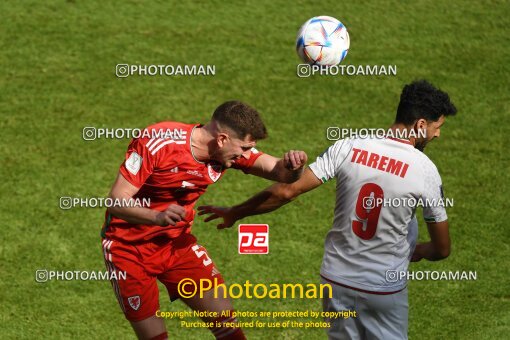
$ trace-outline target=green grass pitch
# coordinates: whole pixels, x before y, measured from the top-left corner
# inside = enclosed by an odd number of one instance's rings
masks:
[[[363,1],[146,1],[63,1],[5,0],[0,3],[0,148],[1,156],[0,255],[0,339],[134,339],[134,334],[121,312],[108,281],[54,281],[36,284],[34,276],[36,269],[75,270],[104,270],[99,233],[104,209],[58,209],[59,196],[106,196],[114,180],[129,140],[83,141],[82,127],[143,127],[158,121],[206,122],[217,105],[229,99],[240,99],[260,110],[271,136],[258,144],[261,150],[278,156],[290,149],[303,149],[312,159],[330,144],[326,139],[326,127],[388,127],[392,122],[403,84],[424,77],[448,92],[459,109],[458,116],[447,119],[440,138],[425,149],[440,171],[446,195],[454,199],[454,207],[447,210],[451,225],[452,253],[446,261],[411,264],[411,270],[476,270],[477,281],[412,281],[409,285],[409,336],[413,339],[503,339],[510,333],[508,194],[509,145],[510,79],[508,32],[510,25],[509,1]],[[335,184],[329,183],[276,212],[244,221],[271,225],[270,254],[238,256],[236,230],[218,231],[198,217],[193,231],[215,261],[228,283],[318,283],[324,237],[332,222]],[[397,64],[398,76],[377,77],[349,76],[297,78],[296,71],[295,35],[301,24],[315,15],[329,15],[340,19],[349,30],[352,45],[344,64]],[[269,184],[265,181],[232,170],[200,199],[199,204],[229,205],[240,202]],[[116,63],[143,64],[216,64],[216,75],[206,77],[135,76],[122,79],[115,76]],[[297,299],[245,299],[234,300],[235,309],[247,311],[321,310],[321,300]],[[324,329],[260,329],[245,329],[248,339],[325,339]],[[207,329],[182,328],[177,320],[167,320],[170,338],[211,339]],[[161,310],[173,311],[187,310],[182,302],[169,303],[165,290],[160,289]],[[425,225],[420,219],[420,239],[427,237]]]

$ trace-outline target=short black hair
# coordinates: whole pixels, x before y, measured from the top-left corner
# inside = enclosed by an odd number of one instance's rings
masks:
[[[212,119],[229,128],[237,134],[239,138],[244,139],[249,134],[255,140],[260,140],[267,137],[267,130],[259,114],[255,109],[244,103],[239,101],[228,101],[217,107],[213,114]]]
[[[442,115],[446,116],[455,115],[457,110],[453,103],[451,102],[448,94],[442,91],[424,79],[415,81],[410,84],[405,85],[402,91],[395,121],[395,123],[401,123],[407,126],[414,124],[417,120],[422,119],[429,121],[438,121]]]

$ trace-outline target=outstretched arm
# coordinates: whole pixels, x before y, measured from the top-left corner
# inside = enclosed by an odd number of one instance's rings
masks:
[[[311,190],[322,184],[322,183],[309,168],[306,168],[300,179],[290,184],[280,183],[274,184],[241,204],[231,207],[202,206],[198,207],[199,215],[209,214],[204,221],[207,222],[222,217],[224,222],[217,225],[217,229],[230,228],[236,221],[248,216],[262,214],[275,210],[294,199],[301,194]]]
[[[298,180],[302,176],[304,168],[307,162],[307,154],[303,151],[298,151],[290,150],[289,152],[285,153],[282,159],[277,158],[267,154],[264,154],[257,158],[255,162],[248,172],[253,175],[274,181],[284,183],[292,183]]]

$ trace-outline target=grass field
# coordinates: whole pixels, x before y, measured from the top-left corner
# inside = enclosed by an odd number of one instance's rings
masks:
[[[143,127],[158,121],[206,122],[215,107],[228,99],[240,99],[260,110],[271,136],[258,145],[261,150],[279,156],[289,149],[303,149],[313,158],[330,144],[326,139],[326,127],[388,127],[392,122],[402,85],[418,78],[426,78],[448,92],[459,110],[457,116],[447,120],[440,139],[425,150],[441,172],[446,195],[456,203],[448,210],[453,250],[448,260],[434,263],[424,261],[412,265],[411,270],[476,270],[477,281],[412,281],[409,286],[409,336],[413,339],[504,339],[510,332],[508,197],[509,141],[510,96],[508,90],[510,79],[508,32],[510,25],[509,1],[388,1],[237,1],[227,2],[137,1],[110,2],[96,1],[0,1],[0,65],[1,187],[0,300],[0,338],[79,339],[131,339],[135,336],[116,303],[109,281],[58,281],[35,283],[35,270],[104,270],[99,233],[104,213],[103,209],[58,209],[60,196],[92,197],[106,196],[121,164],[129,140],[82,140],[82,127]],[[334,184],[330,183],[272,214],[250,218],[245,221],[271,225],[270,255],[238,256],[236,230],[218,231],[198,218],[193,231],[208,251],[229,283],[318,283],[324,238],[333,218]],[[352,43],[345,64],[397,64],[398,76],[381,77],[348,76],[297,78],[294,39],[300,25],[316,14],[337,17],[348,27]],[[200,199],[199,204],[231,205],[269,185],[265,181],[232,170]],[[205,77],[135,76],[123,79],[115,77],[115,64],[216,64],[216,76]],[[234,301],[236,309],[246,311],[321,310],[321,300],[293,299],[241,299]],[[324,329],[260,329],[245,329],[249,339],[325,339]],[[167,320],[170,338],[207,339],[212,337],[205,329],[181,328],[177,320]],[[172,311],[186,310],[182,301],[170,303],[162,289],[161,309]],[[420,219],[420,239],[427,239],[426,227]]]

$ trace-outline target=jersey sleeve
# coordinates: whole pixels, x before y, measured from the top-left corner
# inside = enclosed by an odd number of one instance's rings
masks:
[[[422,196],[423,204],[423,215],[426,222],[442,222],[447,220],[446,210],[444,204],[444,199],[441,178],[436,167],[432,162],[428,162],[425,166],[424,170],[424,191]]]
[[[136,138],[138,139],[133,139],[129,146],[125,156],[125,160],[120,168],[120,172],[126,180],[136,187],[139,188],[145,183],[147,179],[153,172],[156,167],[159,153],[151,152],[147,144],[154,140],[146,138]]]
[[[338,141],[327,149],[319,156],[315,159],[317,160],[309,166],[312,171],[318,179],[320,179],[324,183],[336,176],[341,166],[344,162],[349,154],[352,148],[352,144],[349,140],[345,139]]]
[[[255,162],[263,153],[255,148],[251,149],[250,157],[248,158],[240,157],[242,158],[238,159],[232,164],[232,168],[238,169],[243,171],[246,175],[247,174],[249,170],[253,165]]]

